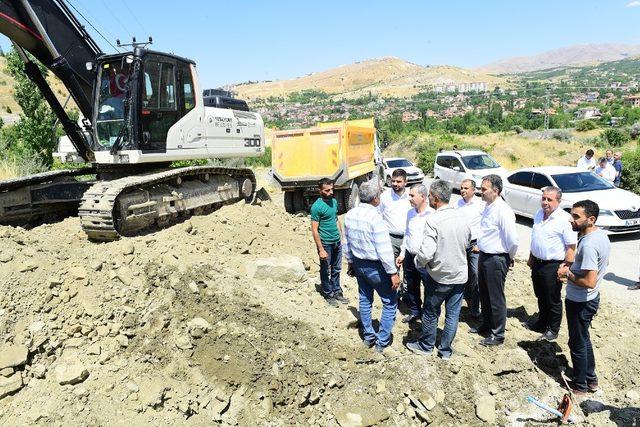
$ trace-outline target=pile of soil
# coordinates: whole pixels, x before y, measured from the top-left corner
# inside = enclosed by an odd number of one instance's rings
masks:
[[[357,284],[344,274],[342,282],[351,303],[336,309],[327,305],[318,293],[318,265],[307,216],[285,214],[280,200],[256,206],[239,203],[150,234],[108,243],[87,242],[76,217],[30,230],[0,226],[0,423],[5,424],[98,424],[283,425],[295,424],[342,425],[375,425],[544,424],[551,416],[526,401],[528,394],[554,407],[564,393],[559,377],[569,358],[566,327],[555,344],[536,340],[537,336],[520,325],[534,312],[536,305],[526,265],[520,260],[509,274],[507,286],[509,313],[506,344],[498,348],[482,348],[477,337],[468,333],[468,325],[474,325],[464,308],[452,359],[448,362],[437,358],[413,355],[404,349],[403,343],[418,336],[420,329],[396,322],[392,347],[382,356],[363,346],[358,334]],[[640,361],[638,315],[608,301],[605,293],[592,332],[602,390],[579,401],[573,415],[586,425],[630,425],[639,421]],[[268,266],[258,275],[248,266],[258,261]],[[302,261],[303,271],[292,260],[292,255]]]

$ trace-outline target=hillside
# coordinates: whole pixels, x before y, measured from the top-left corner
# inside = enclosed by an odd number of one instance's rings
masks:
[[[539,70],[519,74],[518,76],[524,81],[553,81],[557,82],[561,81],[570,82],[574,84],[586,84],[590,86],[607,86],[617,83],[621,85],[625,85],[637,80],[637,78],[640,74],[640,55],[635,57],[592,65],[579,67],[575,66],[559,67],[552,69]]]
[[[13,97],[13,92],[15,81],[11,75],[7,72],[7,61],[5,57],[0,56],[0,117],[7,123],[16,120],[21,109]],[[68,97],[68,92],[62,83],[50,72],[48,79],[54,92],[63,105]],[[68,106],[75,109],[75,103],[70,99]]]
[[[640,55],[640,45],[612,44],[586,44],[584,45],[576,45],[552,50],[535,55],[515,57],[497,61],[477,68],[475,72],[498,74],[509,74],[549,69],[557,67],[591,65],[605,62],[621,60],[633,56]]]
[[[423,91],[428,88],[466,83],[486,83],[488,88],[503,83],[503,79],[482,73],[450,66],[423,66],[404,61],[398,58],[387,57],[378,59],[372,59],[341,66],[324,71],[289,80],[236,85],[234,89],[240,97],[248,99],[263,98],[271,96],[282,96],[295,92],[310,90],[322,91],[329,94],[340,94],[344,97],[354,98],[369,94],[385,96],[405,97],[413,95]]]

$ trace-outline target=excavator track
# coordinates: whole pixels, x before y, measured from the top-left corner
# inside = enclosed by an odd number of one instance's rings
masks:
[[[74,177],[95,174],[96,170],[92,167],[75,169],[50,171],[32,175],[0,181],[0,225],[18,225],[22,226],[36,223],[45,216],[67,216],[75,214],[83,194],[95,181],[78,181]]]
[[[203,213],[210,209],[242,200],[251,201],[255,193],[256,185],[255,174],[249,169],[198,166],[173,169],[141,175],[131,176],[109,181],[101,181],[90,187],[85,193],[79,208],[79,215],[82,227],[89,239],[97,241],[113,241],[124,235],[130,235],[155,226],[162,227],[170,223],[180,216]]]

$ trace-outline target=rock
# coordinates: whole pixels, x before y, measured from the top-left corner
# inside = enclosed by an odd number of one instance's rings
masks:
[[[129,391],[133,393],[137,393],[139,391],[139,387],[135,382],[131,381],[130,381],[126,383],[126,387]]]
[[[99,271],[101,270],[103,265],[102,261],[94,259],[94,260],[91,261],[89,265],[91,269],[95,271]]]
[[[31,372],[33,373],[34,377],[40,379],[44,378],[47,370],[46,366],[42,364],[33,364],[31,368]]]
[[[184,350],[188,350],[193,348],[193,346],[189,337],[185,335],[181,335],[176,338],[176,340],[175,344],[177,348]]]
[[[83,339],[81,338],[71,338],[64,342],[65,349],[66,348],[78,348],[82,345],[83,341]]]
[[[188,285],[188,286],[190,290],[193,294],[199,294],[200,292],[198,285],[193,281],[191,281]]]
[[[429,393],[424,393],[420,394],[419,400],[428,411],[430,411],[434,409],[437,403],[434,397]]]
[[[0,376],[9,377],[14,374],[14,369],[10,367],[8,367],[0,370]]]
[[[445,398],[445,394],[443,390],[439,389],[435,392],[434,396],[436,403],[441,404],[444,402]]]
[[[26,362],[28,354],[28,347],[21,345],[4,345],[0,350],[0,369],[4,369],[4,368],[21,366]]]
[[[100,355],[101,353],[101,348],[100,344],[96,343],[95,343],[87,347],[86,353],[89,355]]]
[[[60,385],[71,384],[77,384],[82,382],[88,378],[89,374],[88,370],[84,366],[79,359],[70,359],[65,361],[61,361],[54,369],[54,375],[56,380]]]
[[[370,400],[366,400],[365,397],[355,398],[356,401],[350,402],[352,406],[340,408],[334,412],[334,415],[339,424],[343,427],[370,426],[383,424],[384,421],[388,419],[390,415],[384,407],[384,406],[378,404],[372,405]]]
[[[1,399],[16,392],[21,389],[24,385],[21,372],[18,372],[8,378],[0,377],[0,399]]]
[[[148,406],[154,408],[158,408],[162,406],[165,399],[166,392],[169,390],[164,381],[160,379],[143,377],[138,384],[139,390],[138,395],[140,403],[144,406]]]
[[[204,336],[208,332],[213,328],[210,323],[201,317],[197,317],[189,321],[187,325],[190,335],[195,338],[200,338]]]
[[[129,344],[129,339],[126,335],[120,334],[115,337],[116,342],[122,347],[127,347]]]
[[[364,426],[362,418],[360,414],[348,412],[340,412],[335,415],[338,422],[340,426],[345,427],[360,427]]]
[[[249,261],[245,263],[245,269],[248,276],[255,279],[271,279],[275,281],[288,283],[291,282],[299,282],[305,280],[306,276],[306,271],[300,258],[289,255],[282,255],[277,257],[257,259],[253,261]]]
[[[625,397],[633,401],[637,401],[640,397],[640,395],[638,392],[638,391],[631,389],[626,392]]]
[[[122,254],[125,255],[130,255],[134,254],[135,250],[135,247],[133,243],[131,242],[126,242],[122,250]]]
[[[81,280],[86,279],[87,275],[87,273],[84,267],[80,266],[76,266],[69,269],[68,273],[70,277],[76,280]]]
[[[503,375],[512,373],[516,373],[528,370],[532,370],[535,366],[524,349],[518,347],[513,350],[506,352],[502,352],[497,355],[491,366],[492,372],[495,375]]]
[[[378,380],[376,383],[376,393],[379,394],[384,393],[386,390],[386,384],[384,380]]]
[[[37,321],[28,326],[28,330],[32,336],[43,330],[46,324],[42,321]]]
[[[481,396],[476,402],[476,415],[479,419],[483,421],[491,424],[495,424],[496,419],[495,404],[495,398],[491,396]]]
[[[406,397],[408,397],[410,401],[414,406],[418,410],[422,410],[420,411],[426,412],[427,410],[426,408],[419,399],[414,396],[410,394]]]
[[[13,259],[13,255],[8,252],[0,252],[0,262],[5,263],[9,262]]]
[[[499,391],[499,387],[495,384],[491,384],[487,387],[487,391],[492,395],[496,395]]]
[[[427,424],[429,424],[432,422],[428,414],[428,413],[425,412],[420,410],[416,410],[416,416],[421,420]]]
[[[403,414],[405,410],[404,405],[402,403],[398,403],[397,407],[396,408],[396,412],[399,414]]]

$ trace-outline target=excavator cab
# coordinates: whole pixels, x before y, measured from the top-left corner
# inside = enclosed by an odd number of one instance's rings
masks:
[[[100,59],[98,66],[94,115],[95,142],[94,151],[110,150],[113,155],[122,150],[139,150],[143,153],[166,153],[167,135],[170,128],[196,106],[194,80],[191,69],[193,62],[179,57],[141,49],[137,49],[132,53],[108,56]]]

